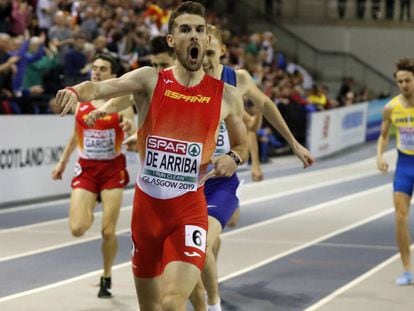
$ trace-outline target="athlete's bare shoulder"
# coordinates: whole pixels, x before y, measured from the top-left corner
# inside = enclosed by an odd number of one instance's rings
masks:
[[[237,69],[236,71],[237,83],[237,87],[239,90],[243,95],[245,94],[255,86],[253,79],[248,71],[244,69]]]
[[[225,83],[224,82],[223,99],[224,108],[226,108],[231,115],[233,113],[242,115],[241,114],[243,110],[243,103],[241,94],[237,88],[229,84]]]

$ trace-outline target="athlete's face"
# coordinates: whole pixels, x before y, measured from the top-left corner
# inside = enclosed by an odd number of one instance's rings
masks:
[[[175,59],[172,57],[166,52],[162,53],[161,53],[150,55],[150,59],[152,66],[153,67],[159,71],[165,69],[174,65]]]
[[[212,76],[216,76],[220,63],[220,57],[224,54],[225,50],[223,49],[225,49],[221,42],[213,35],[211,35],[210,41],[207,47],[203,61],[203,68],[206,73]]]
[[[412,72],[408,71],[401,70],[396,72],[395,78],[397,82],[400,91],[402,95],[408,98],[412,97],[414,94],[414,76]]]
[[[203,58],[208,38],[206,34],[206,22],[204,18],[198,15],[188,14],[184,14],[177,17],[174,23],[175,25],[171,34],[167,36],[167,41],[170,47],[173,47],[175,51],[177,59],[183,67],[190,71],[198,71],[201,67]]]
[[[115,78],[116,75],[111,73],[111,63],[105,60],[101,59],[97,59],[93,62],[92,66],[91,75],[91,81],[96,82],[107,80],[111,78]]]

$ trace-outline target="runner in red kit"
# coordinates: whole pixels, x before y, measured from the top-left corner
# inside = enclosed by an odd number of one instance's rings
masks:
[[[78,148],[79,158],[74,170],[69,216],[69,223],[72,234],[76,237],[82,236],[89,229],[93,222],[93,213],[98,196],[102,201],[103,210],[102,231],[103,240],[102,249],[104,271],[100,281],[100,289],[97,297],[104,298],[111,297],[111,268],[117,252],[116,226],[122,201],[123,190],[130,180],[126,168],[126,160],[121,151],[121,146],[124,136],[124,129],[135,131],[132,120],[134,112],[131,107],[119,113],[113,113],[97,121],[93,128],[88,127],[85,122],[89,113],[104,104],[105,100],[79,102],[75,107],[75,129],[69,143],[65,148],[59,161],[52,172],[52,179],[61,179],[67,163],[74,150]],[[102,81],[116,77],[116,60],[108,54],[101,54],[96,56],[92,66],[92,81]],[[118,101],[131,102],[131,96],[123,96]]]
[[[187,300],[200,275],[200,270],[204,264],[207,223],[207,210],[203,190],[204,179],[213,176],[231,176],[239,164],[247,159],[247,134],[242,120],[243,100],[235,88],[204,74],[201,65],[208,39],[203,5],[186,0],[171,13],[167,43],[174,48],[177,58],[176,66],[158,73],[155,68],[145,67],[132,71],[119,78],[97,83],[86,82],[58,92],[57,101],[63,108],[63,115],[73,106],[77,99],[87,100],[133,94],[138,112],[138,148],[141,165],[137,180],[132,219],[133,257],[133,269],[140,310],[185,310]],[[214,152],[219,123],[223,119],[226,123],[232,144],[230,152],[212,160],[215,168],[206,176],[206,169]],[[108,113],[124,109],[128,105],[115,100],[90,113],[87,122],[91,124]]]

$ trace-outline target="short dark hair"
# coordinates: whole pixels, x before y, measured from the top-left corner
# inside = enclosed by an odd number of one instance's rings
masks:
[[[113,74],[118,75],[119,71],[119,62],[115,57],[108,53],[99,53],[94,56],[93,62],[96,60],[100,59],[109,62],[111,65],[111,74]]]
[[[167,45],[166,36],[160,36],[162,35],[151,38],[149,45],[149,51],[151,55],[154,55],[162,53],[168,53],[171,57],[175,57],[175,54],[174,49]]]
[[[203,5],[199,3],[191,1],[185,1],[173,10],[170,16],[168,24],[168,30],[169,34],[171,34],[173,30],[175,21],[175,19],[181,15],[186,14],[191,14],[198,15],[204,18],[205,18],[205,9]]]
[[[408,71],[412,73],[414,76],[414,59],[408,58],[400,58],[396,63],[396,69],[394,73],[394,77],[396,77],[397,72],[400,71]]]

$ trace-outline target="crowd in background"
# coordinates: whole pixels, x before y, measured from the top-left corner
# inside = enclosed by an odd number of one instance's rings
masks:
[[[59,110],[54,104],[54,96],[59,89],[89,79],[91,63],[95,55],[102,52],[111,53],[119,59],[121,69],[120,74],[142,66],[150,65],[148,44],[151,37],[161,34],[166,34],[170,9],[182,1],[176,0],[151,1],[139,0],[0,0],[0,114],[24,114],[55,113]],[[314,111],[349,105],[369,99],[368,89],[357,90],[353,78],[345,78],[336,98],[330,98],[327,87],[315,81],[310,73],[299,64],[292,62],[287,56],[280,52],[277,40],[270,32],[248,34],[231,27],[225,13],[221,15],[208,9],[214,5],[214,1],[201,1],[207,6],[208,22],[220,26],[223,30],[223,41],[228,46],[222,62],[237,68],[244,68],[249,71],[259,87],[272,99],[279,108],[293,132],[301,143],[305,142],[306,122],[306,113]],[[280,143],[276,137],[269,136],[273,132],[264,121],[262,132],[264,141],[272,142],[275,147]],[[230,12],[234,9],[235,1],[227,0],[226,11]]]

